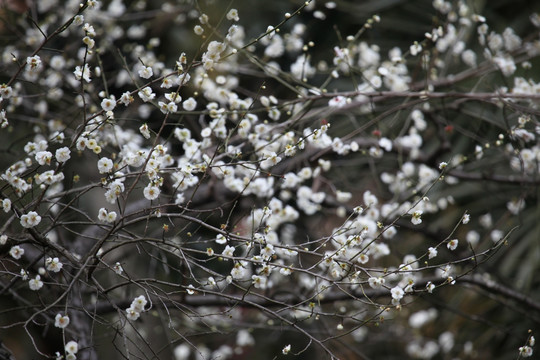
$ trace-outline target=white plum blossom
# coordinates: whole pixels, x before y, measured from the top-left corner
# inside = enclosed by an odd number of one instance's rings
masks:
[[[5,213],[8,213],[11,209],[11,204],[12,204],[10,199],[8,198],[6,198],[0,201],[0,205]]]
[[[182,104],[183,109],[187,111],[192,111],[196,109],[197,104],[196,100],[192,97],[186,99]]]
[[[133,300],[129,308],[126,309],[126,316],[128,320],[135,321],[138,319],[143,311],[146,311],[145,307],[147,303],[147,301],[144,295],[140,295]]]
[[[104,157],[98,161],[97,167],[98,165],[98,170],[100,174],[103,174],[111,172],[113,169],[113,162],[111,159]]]
[[[521,346],[519,349],[519,355],[524,358],[529,357],[531,357],[533,354],[533,348],[527,345],[525,346]]]
[[[21,258],[25,251],[24,250],[24,249],[17,245],[15,245],[10,249],[9,253],[13,258],[17,260]]]
[[[50,165],[53,155],[51,152],[47,151],[40,151],[35,154],[35,159],[39,164],[40,165]]]
[[[60,313],[58,313],[55,317],[55,327],[61,328],[62,329],[66,328],[69,324],[70,322],[70,317],[69,319],[68,315],[63,315]]]
[[[232,257],[234,255],[235,247],[233,246],[227,245],[224,250],[223,249],[222,255],[226,257]]]
[[[41,221],[41,217],[38,213],[34,211],[31,211],[26,214],[22,215],[20,221],[21,225],[25,228],[31,228],[37,226]]]
[[[368,280],[369,285],[374,289],[378,289],[382,287],[385,283],[385,279],[382,277],[370,277]]]
[[[282,354],[286,355],[290,352],[291,348],[291,345],[289,344],[285,346],[282,350]]]
[[[34,291],[36,291],[40,290],[43,286],[43,282],[41,281],[41,277],[40,275],[36,275],[34,279],[29,280],[29,288]]]
[[[158,102],[158,105],[162,113],[174,113],[176,112],[178,108],[175,102],[160,102],[162,101]]]
[[[25,70],[31,72],[38,72],[42,67],[42,63],[41,59],[39,55],[35,55],[31,57],[27,57]]]
[[[77,353],[78,351],[78,344],[76,341],[70,340],[65,346],[65,350],[67,354],[73,355]]]
[[[414,225],[418,225],[418,224],[422,223],[422,221],[421,217],[423,213],[423,211],[422,210],[418,210],[414,212],[413,212],[412,216],[411,221]]]
[[[219,233],[216,237],[215,243],[216,242],[218,244],[223,245],[227,243],[227,239],[224,235],[220,234]]]
[[[9,124],[6,114],[5,110],[3,109],[1,110],[0,111],[0,128],[6,128]],[[1,100],[1,96],[0,98]]]
[[[265,169],[269,169],[271,167],[275,165],[281,161],[281,157],[279,157],[275,152],[271,152],[273,153],[268,154],[266,158],[261,162],[261,168]]]
[[[230,20],[239,21],[238,9],[230,9],[226,16],[227,19]]]
[[[457,239],[453,239],[449,241],[448,241],[447,245],[448,249],[452,250],[452,251],[456,249],[458,245],[459,241]]]
[[[139,312],[141,312],[145,311],[145,307],[148,302],[143,294],[134,299],[131,305],[132,308]]]
[[[342,96],[337,96],[333,98],[328,102],[328,104],[331,108],[332,107],[340,108],[345,106],[346,105],[347,105],[348,100],[346,97]]]
[[[154,99],[156,95],[152,90],[151,88],[147,86],[138,92],[138,96],[145,102],[148,102]]]
[[[268,280],[266,276],[254,275],[252,275],[252,282],[255,288],[262,289],[266,289],[267,287]]]
[[[140,77],[144,79],[148,79],[153,76],[153,70],[151,67],[147,66],[142,66],[141,69],[139,69],[138,73]]]
[[[56,160],[60,163],[64,163],[71,158],[70,153],[71,153],[68,147],[63,147],[56,150],[55,155]]]
[[[114,96],[112,96],[108,98],[104,98],[101,103],[101,106],[104,111],[109,112],[107,111],[112,111],[116,106],[116,100]]]
[[[124,92],[121,96],[119,100],[119,102],[123,104],[124,106],[128,106],[130,104],[134,101],[134,99],[130,92]]]
[[[117,213],[114,211],[106,211],[108,210],[104,208],[100,208],[98,214],[98,219],[103,222],[113,223],[116,219],[117,217]]]
[[[157,186],[150,184],[144,188],[143,193],[145,198],[149,200],[154,200],[158,198],[160,194],[160,190]]]
[[[127,308],[126,311],[126,316],[128,319],[129,320],[134,321],[138,319],[141,315],[141,313],[137,311],[136,310],[131,308]]]
[[[204,29],[203,27],[199,25],[195,25],[193,29],[193,30],[195,34],[200,36],[201,35],[204,33]],[[163,85],[162,83],[162,87],[164,87]]]
[[[76,66],[74,73],[75,79],[79,81],[82,79],[87,82],[91,82],[91,73],[88,64],[84,64],[84,67],[78,66]]]
[[[58,257],[53,257],[55,258],[48,257],[45,262],[47,270],[55,273],[59,272],[62,269],[63,265],[60,261]]]
[[[404,294],[404,292],[402,288],[398,286],[391,288],[391,295],[394,300],[398,301],[402,299]]]

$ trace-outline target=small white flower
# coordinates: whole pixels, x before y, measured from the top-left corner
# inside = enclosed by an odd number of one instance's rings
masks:
[[[267,278],[266,276],[252,275],[252,282],[255,288],[262,289],[266,289],[267,285]]]
[[[130,308],[131,308],[140,313],[141,312],[142,312],[146,309],[144,309],[147,303],[147,301],[144,295],[139,295],[141,296],[136,297],[131,304]]]
[[[275,252],[274,248],[272,244],[267,244],[261,251],[261,256],[265,257],[266,258],[270,258]]]
[[[71,157],[71,152],[68,147],[63,147],[58,149],[57,149],[55,154],[56,160],[57,161],[60,163],[64,163],[70,159]]]
[[[145,87],[140,91],[138,92],[138,96],[145,102],[147,102],[152,100],[155,98],[155,94],[150,87]]]
[[[5,110],[1,109],[3,110],[0,110],[0,128],[6,128],[9,124],[9,122],[7,118]],[[4,98],[2,97],[4,96],[0,95],[0,99]]]
[[[111,159],[104,157],[98,161],[98,170],[100,174],[109,173],[113,168],[113,162]]]
[[[239,17],[237,9],[231,9],[227,14],[226,16],[227,20],[230,20],[239,21]]]
[[[286,355],[290,352],[291,348],[291,345],[290,344],[286,346],[282,349],[282,353],[285,355]]]
[[[126,315],[129,320],[134,321],[138,319],[140,317],[140,313],[131,307],[126,309]]]
[[[100,208],[98,212],[98,220],[103,221],[105,221],[108,213],[106,209],[104,208]]]
[[[438,252],[437,249],[433,248],[434,247],[429,247],[428,250],[428,255],[429,259],[431,259],[437,256]]]
[[[111,223],[115,221],[117,217],[117,213],[115,211],[111,211],[109,212],[108,212],[106,220],[107,222]]]
[[[398,301],[403,298],[404,292],[402,288],[398,286],[397,286],[391,289],[391,295],[394,300]]]
[[[419,43],[415,42],[414,44],[410,46],[409,51],[410,49],[410,54],[413,56],[415,56],[422,51],[422,47]]]
[[[457,239],[454,239],[450,240],[447,244],[448,249],[452,250],[452,251],[456,249],[458,245],[458,241]]]
[[[411,220],[412,224],[417,225],[421,223],[422,223],[421,215],[423,214],[423,211],[420,210],[413,212]]]
[[[76,68],[74,72],[74,75],[77,81],[81,80],[81,78],[87,82],[91,82],[90,73],[90,69],[88,65],[89,64],[84,64],[84,68],[83,68],[80,66],[76,66]]]
[[[50,165],[51,161],[53,156],[51,152],[47,151],[38,151],[35,156],[35,160],[41,165]]]
[[[101,103],[101,106],[104,111],[112,111],[116,106],[116,100],[113,95],[109,98],[104,98]]]
[[[370,277],[368,280],[368,282],[371,288],[376,289],[380,288],[384,285],[385,281],[385,279],[381,277]]]
[[[76,354],[78,351],[78,343],[72,340],[73,341],[69,341],[65,346],[65,351],[69,354]]]
[[[113,271],[114,269],[115,273],[119,275],[122,274],[123,270],[123,268],[119,262],[116,262],[114,266],[113,267]]]
[[[77,150],[82,151],[86,148],[88,144],[88,140],[86,137],[82,136],[77,139],[76,146]]]
[[[192,97],[191,97],[187,99],[182,103],[182,107],[187,111],[192,111],[196,108],[197,104],[196,100]]]
[[[138,72],[138,73],[141,78],[148,79],[153,75],[153,71],[151,67],[143,66]]]
[[[345,192],[338,190],[337,189],[336,196],[336,200],[339,202],[344,203],[348,201],[352,198],[352,194],[349,192]]]
[[[43,284],[43,283],[40,279],[40,275],[36,275],[36,277],[35,278],[30,280],[29,283],[29,288],[34,291],[37,291],[42,288]]]
[[[90,49],[94,48],[95,44],[95,40],[88,36],[85,36],[83,39],[83,43]]]
[[[8,198],[4,198],[6,199],[2,200],[1,204],[3,211],[7,213],[8,212],[11,210],[11,200]]]
[[[345,106],[346,104],[347,106],[347,98],[343,96],[339,95],[329,100],[328,105],[330,107],[335,107],[340,108]]]
[[[177,106],[173,101],[166,103],[161,101],[157,103],[162,113],[174,113],[176,112],[178,107]]]
[[[21,268],[20,275],[21,276],[23,281],[29,280],[28,279],[28,274],[26,270],[22,269]]]
[[[227,243],[227,239],[224,235],[220,234],[219,233],[216,237],[216,240],[215,240],[217,244],[223,245]]]
[[[17,260],[21,258],[21,257],[24,253],[24,249],[17,245],[14,245],[10,250],[10,252],[9,252],[12,257]]]
[[[145,122],[144,124],[139,127],[139,130],[141,134],[142,134],[144,138],[149,139],[151,136],[148,126]]]
[[[519,352],[520,356],[525,358],[526,357],[531,357],[533,353],[533,349],[529,346],[523,346],[519,348]]]
[[[275,165],[281,161],[281,157],[277,156],[278,155],[274,152],[268,154],[266,158],[260,164],[262,169],[267,169]]]
[[[361,214],[364,210],[362,206],[355,206],[357,207],[353,208],[354,213],[357,214]]]
[[[279,270],[279,273],[285,276],[287,276],[291,275],[292,271],[291,268],[287,267],[287,268],[284,267]]]
[[[30,211],[29,213],[22,215],[20,221],[21,225],[25,228],[30,228],[36,226],[40,223],[41,219],[41,217],[38,213],[34,211]]]
[[[235,249],[235,247],[233,246],[227,245],[224,250],[223,249],[222,255],[226,257],[232,257],[234,253]]]
[[[194,32],[195,34],[200,36],[201,35],[204,33],[204,29],[203,27],[199,25],[195,25],[194,30]]]
[[[98,220],[111,223],[115,221],[117,217],[117,213],[113,211],[109,212],[104,208],[100,208],[98,214]]]
[[[41,70],[42,62],[39,56],[37,55],[31,57],[27,57],[26,66],[26,70],[32,72]]]
[[[55,327],[62,328],[62,329],[66,328],[69,324],[70,320],[68,316],[67,315],[63,315],[59,313],[58,313],[55,318]]]
[[[62,269],[63,265],[59,260],[58,257],[53,258],[49,257],[46,260],[46,266],[47,270],[53,272],[57,273],[58,272]]]
[[[125,105],[123,106],[128,106],[130,103],[134,101],[134,99],[130,92],[124,92],[120,98],[119,102]]]
[[[149,200],[153,200],[157,199],[160,194],[160,189],[156,186],[150,184],[144,188],[143,193],[145,198]]]

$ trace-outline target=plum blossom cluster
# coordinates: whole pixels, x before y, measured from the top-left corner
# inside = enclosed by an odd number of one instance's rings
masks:
[[[0,180],[2,218],[0,246],[5,247],[6,266],[0,273],[0,284],[35,315],[78,340],[67,342],[56,358],[76,359],[80,349],[96,358],[99,348],[91,337],[96,321],[125,340],[121,352],[133,358],[156,352],[148,322],[134,322],[152,306],[161,319],[177,359],[245,356],[266,339],[253,329],[290,329],[334,359],[334,339],[357,343],[382,329],[386,319],[393,319],[397,333],[409,336],[400,349],[412,358],[455,357],[477,351],[464,337],[447,329],[436,334],[424,325],[434,324],[440,309],[418,309],[418,295],[436,298],[467,283],[499,295],[484,265],[510,242],[531,237],[523,223],[535,215],[540,153],[540,124],[537,118],[539,81],[527,75],[540,53],[539,35],[524,37],[509,27],[499,30],[465,1],[434,0],[432,14],[438,24],[403,47],[374,43],[365,35],[385,22],[384,16],[370,15],[355,34],[339,34],[339,42],[318,45],[311,23],[324,24],[343,6],[337,3],[308,1],[260,29],[243,24],[242,9],[227,8],[220,19],[200,4],[192,8],[185,2],[68,1],[48,0],[35,5],[35,26],[20,31],[22,45],[10,44],[0,51],[10,78],[0,85],[0,133],[9,144]],[[198,46],[161,44],[165,37],[156,35],[162,27],[193,35]],[[286,338],[275,354],[290,355],[301,347]],[[532,356],[533,336],[518,350],[521,357]],[[216,337],[211,348],[197,342],[200,333]],[[524,246],[512,246],[513,258],[522,258]],[[532,28],[540,28],[538,15],[530,18]],[[500,271],[517,266],[510,259]],[[70,315],[57,312],[61,302]],[[477,79],[494,79],[489,87]],[[114,313],[128,320],[117,322]]]
[[[129,308],[126,309],[126,318],[132,321],[137,320],[142,312],[148,310],[144,308],[146,307],[147,301],[144,295],[140,295],[133,300]]]

